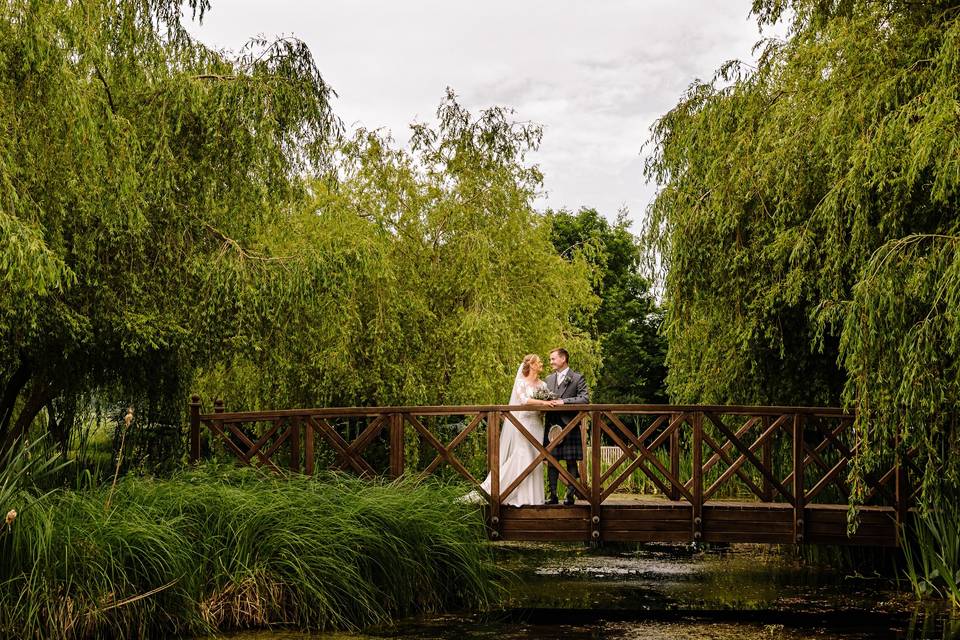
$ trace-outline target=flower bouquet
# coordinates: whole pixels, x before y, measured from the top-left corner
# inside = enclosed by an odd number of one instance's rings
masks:
[[[556,398],[555,394],[545,387],[541,387],[534,391],[531,397],[538,400],[547,401],[552,400]]]

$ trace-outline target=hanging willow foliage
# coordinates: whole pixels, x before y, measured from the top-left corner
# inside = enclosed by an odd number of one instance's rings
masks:
[[[233,347],[217,366],[206,368],[201,380],[204,395],[225,397],[234,407],[323,406],[504,403],[508,400],[511,381],[524,354],[538,352],[545,359],[550,348],[566,346],[576,367],[593,379],[600,360],[596,341],[579,328],[599,303],[591,288],[592,269],[579,253],[563,259],[551,243],[551,222],[532,207],[543,180],[539,170],[524,159],[540,143],[540,127],[515,121],[508,110],[496,107],[470,114],[450,91],[438,107],[436,122],[414,124],[411,150],[405,150],[382,132],[361,130],[337,148],[337,178],[318,178],[311,183],[312,198],[261,235],[260,253],[278,258],[281,269],[249,269],[249,263],[233,261],[237,282],[262,282],[258,286],[232,285],[241,294],[225,296],[238,302],[221,325]],[[213,323],[225,306],[209,299],[203,304]]]
[[[960,462],[957,424],[960,266],[958,252],[960,185],[960,2],[758,0],[753,7],[762,24],[790,14],[792,27],[787,41],[765,41],[756,69],[735,63],[726,64],[711,83],[694,83],[679,104],[655,125],[647,174],[662,187],[652,208],[646,238],[660,255],[668,306],[669,388],[674,397],[683,401],[805,403],[843,403],[858,410],[857,426],[863,443],[851,475],[857,488],[899,437],[896,455],[910,450],[924,472],[924,497],[932,498],[942,483],[957,484]]]
[[[126,400],[136,398],[142,415],[175,423],[182,413],[182,385],[215,346],[211,324],[193,310],[196,301],[221,290],[230,273],[211,257],[226,254],[241,256],[264,224],[305,196],[302,174],[325,166],[341,125],[328,107],[332,92],[321,77],[307,48],[297,40],[255,41],[235,59],[209,49],[192,39],[183,27],[184,10],[201,14],[209,8],[206,0],[120,0],[51,1],[9,0],[0,5],[0,451],[14,443],[44,410],[50,423],[70,420],[55,407],[72,406],[79,395],[110,391]]]

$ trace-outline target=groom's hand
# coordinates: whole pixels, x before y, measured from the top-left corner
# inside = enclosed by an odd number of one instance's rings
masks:
[[[563,400],[561,399],[555,399],[550,401],[550,406],[553,407],[560,406],[564,404]]]

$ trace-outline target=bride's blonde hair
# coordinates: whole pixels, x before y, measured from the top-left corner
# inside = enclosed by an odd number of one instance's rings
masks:
[[[541,358],[536,354],[528,354],[523,358],[523,362],[521,371],[523,376],[529,375],[532,364],[537,363],[542,363]]]

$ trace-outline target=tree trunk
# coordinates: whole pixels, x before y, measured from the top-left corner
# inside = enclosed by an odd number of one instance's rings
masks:
[[[24,360],[10,378],[4,388],[2,396],[0,396],[0,442],[4,442],[9,428],[10,422],[14,413],[16,401],[22,390],[26,385],[30,379],[31,373],[28,363]]]
[[[55,386],[53,382],[48,380],[42,381],[35,380],[25,401],[12,427],[7,434],[0,449],[0,459],[21,443],[30,426],[35,418],[43,408],[55,395]]]

